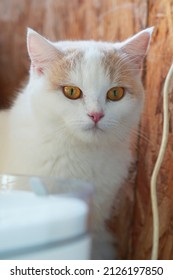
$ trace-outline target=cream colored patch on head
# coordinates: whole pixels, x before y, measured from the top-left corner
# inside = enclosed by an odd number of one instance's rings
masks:
[[[141,94],[142,91],[143,93],[143,87],[139,79],[134,79],[135,75],[135,65],[133,65],[128,57],[123,53],[114,49],[110,50],[105,49],[104,52],[104,56],[102,60],[102,64],[105,68],[106,75],[108,75],[110,79],[110,81],[113,85],[115,83],[117,86],[126,87],[130,90],[130,92],[134,97]]]
[[[72,49],[68,49],[60,59],[53,62],[52,61],[48,70],[48,77],[50,82],[53,89],[59,87],[57,86],[61,86],[68,85],[69,81],[69,77],[70,73],[75,67],[77,63],[81,60],[82,56],[82,52],[80,50]]]

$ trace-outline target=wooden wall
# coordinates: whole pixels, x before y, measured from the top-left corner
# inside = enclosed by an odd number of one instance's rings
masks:
[[[152,220],[149,181],[158,152],[161,139],[162,127],[162,91],[165,78],[173,57],[173,0],[165,0],[161,1],[153,0],[86,0],[63,0],[1,0],[0,7],[0,108],[5,108],[9,106],[14,97],[14,92],[18,89],[28,73],[29,63],[25,41],[27,25],[53,40],[72,39],[93,39],[113,41],[122,40],[148,26],[155,26],[151,47],[145,65],[143,78],[146,90],[146,103],[141,125],[141,135],[138,140],[137,161],[135,168],[137,172],[136,178],[131,178],[124,191],[119,204],[116,204],[112,217],[112,228],[118,237],[119,251],[121,258],[128,259],[149,259],[151,254],[152,236]],[[173,130],[173,115],[170,114],[170,126],[169,143],[164,161],[158,181],[158,191],[160,218],[160,240],[159,259],[173,259]],[[170,112],[173,111],[173,92],[170,96]]]
[[[135,258],[147,259],[150,257],[152,222],[150,199],[149,182],[151,174],[160,146],[163,120],[162,113],[163,113],[162,106],[163,85],[169,68],[173,60],[173,0],[169,0],[167,1],[149,1],[148,11],[149,11],[147,21],[148,25],[155,25],[156,27],[153,38],[150,51],[147,61],[147,69],[145,77],[146,91],[146,104],[141,126],[141,130],[148,137],[149,141],[145,141],[142,137],[139,140],[139,145],[138,162],[137,166],[138,170],[136,181],[137,188],[133,229],[133,249],[131,257]],[[158,194],[160,221],[160,242],[159,259],[173,259],[173,89],[170,92],[170,122],[169,139],[166,153],[158,180]]]

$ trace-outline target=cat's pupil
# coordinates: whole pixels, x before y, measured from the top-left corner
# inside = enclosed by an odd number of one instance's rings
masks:
[[[74,89],[72,87],[70,91],[71,97],[73,95],[74,91]]]
[[[117,96],[118,95],[118,91],[116,90],[114,90],[114,96]]]

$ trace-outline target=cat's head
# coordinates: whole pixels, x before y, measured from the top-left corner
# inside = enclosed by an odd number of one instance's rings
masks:
[[[59,133],[68,132],[70,136],[74,136],[83,141],[99,141],[110,138],[120,142],[125,140],[129,135],[131,130],[138,124],[143,104],[143,87],[141,81],[141,71],[144,58],[148,48],[152,31],[151,27],[140,32],[134,36],[121,43],[113,43],[89,41],[68,41],[53,43],[47,40],[33,30],[29,29],[27,38],[28,50],[31,61],[31,65],[29,89],[31,93],[33,110],[36,115],[45,122],[45,125],[50,125],[55,127]]]

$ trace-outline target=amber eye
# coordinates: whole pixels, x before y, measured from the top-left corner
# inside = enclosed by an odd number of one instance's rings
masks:
[[[82,93],[80,89],[78,87],[72,86],[64,86],[63,88],[63,92],[64,94],[67,98],[75,100],[76,99],[80,98]]]
[[[124,88],[122,87],[114,87],[110,89],[107,93],[107,99],[111,100],[112,101],[119,101],[122,97],[123,99],[124,93]]]

